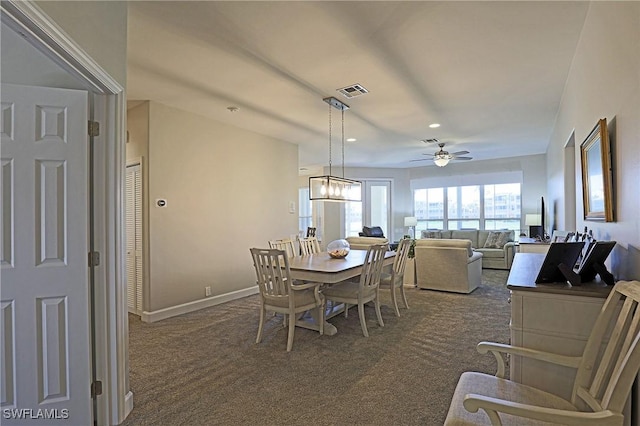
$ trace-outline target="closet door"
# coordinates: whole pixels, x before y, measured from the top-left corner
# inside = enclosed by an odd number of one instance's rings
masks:
[[[142,181],[141,168],[140,164],[127,166],[126,177],[126,257],[128,311],[141,316],[143,309],[142,237]]]

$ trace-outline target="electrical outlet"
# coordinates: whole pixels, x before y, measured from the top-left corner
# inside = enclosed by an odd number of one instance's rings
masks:
[[[210,296],[212,295],[211,286],[206,286],[205,289],[205,296]]]

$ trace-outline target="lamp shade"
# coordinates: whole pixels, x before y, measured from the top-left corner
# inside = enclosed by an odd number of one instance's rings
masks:
[[[528,226],[534,226],[541,225],[541,214],[526,214],[525,217],[525,225]]]
[[[405,217],[404,220],[404,225],[405,227],[409,227],[416,226],[418,222],[418,221],[416,217]]]

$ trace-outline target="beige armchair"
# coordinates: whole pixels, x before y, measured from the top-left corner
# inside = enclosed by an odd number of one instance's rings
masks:
[[[454,239],[422,239],[416,240],[415,251],[416,277],[418,288],[439,290],[462,293],[470,293],[481,284],[482,265],[483,254],[472,250],[471,241]]]
[[[388,244],[388,239],[384,237],[347,237],[346,239],[349,243],[351,249],[358,250],[368,250],[370,246],[374,245],[383,244]]]

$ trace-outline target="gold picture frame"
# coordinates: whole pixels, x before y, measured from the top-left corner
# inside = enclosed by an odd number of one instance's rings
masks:
[[[614,222],[613,205],[612,173],[610,145],[606,119],[602,118],[580,146],[581,156],[583,196],[584,220]]]

